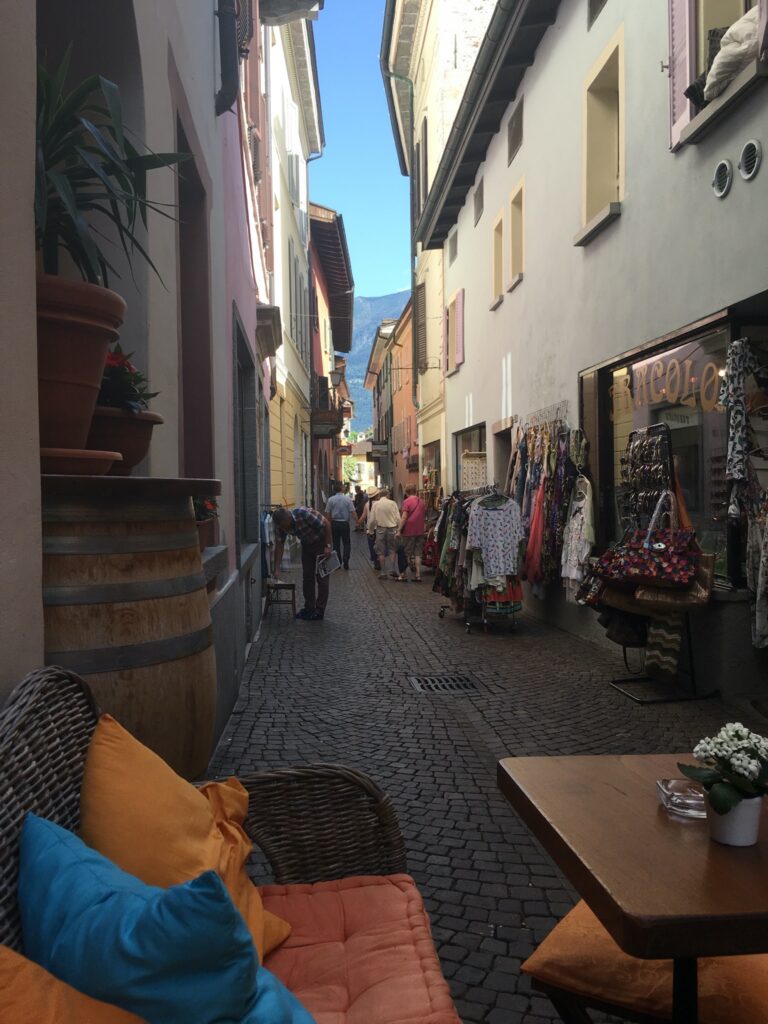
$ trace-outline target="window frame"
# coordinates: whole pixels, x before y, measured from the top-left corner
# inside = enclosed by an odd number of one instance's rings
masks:
[[[514,106],[507,123],[507,165],[510,166],[520,151],[524,141],[524,96],[521,96]],[[511,148],[512,140],[512,132],[513,124],[518,123],[518,118],[520,127],[519,136],[519,141],[514,149]]]
[[[598,229],[610,223],[620,211],[620,206],[625,197],[626,173],[626,89],[624,25],[622,24],[610,40],[586,76],[583,86],[582,171],[582,231],[594,224]],[[598,84],[601,77],[606,74],[608,66],[615,56],[616,62],[616,195],[614,199],[606,195],[607,202],[595,208],[590,201],[590,191],[591,173],[590,154],[594,152],[594,143],[590,144],[595,128],[595,121],[600,111],[597,105],[599,94],[604,91]],[[586,240],[577,238],[577,244],[586,244],[597,232],[593,231]],[[604,217],[606,223],[597,223]]]
[[[504,221],[504,210],[502,209],[494,220],[491,231],[491,300],[490,309],[495,310],[500,306],[503,300],[505,290],[504,277],[505,258]]]
[[[507,291],[512,291],[523,279],[525,268],[525,178],[522,178],[512,191],[509,201],[510,223],[508,249],[510,256],[510,273]],[[516,246],[516,237],[518,233],[518,221],[519,223],[519,246]]]

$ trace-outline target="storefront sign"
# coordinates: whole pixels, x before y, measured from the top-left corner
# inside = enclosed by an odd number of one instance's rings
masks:
[[[658,404],[686,406],[691,409],[699,408],[706,412],[723,411],[718,401],[721,382],[720,368],[716,362],[710,361],[705,364],[700,376],[695,373],[695,361],[689,358],[683,359],[659,357],[655,360],[637,364],[626,370],[626,375],[609,387],[612,404],[610,416],[611,421],[631,414],[632,410]]]
[[[343,445],[339,445],[337,449],[338,454],[343,456],[352,455],[352,444],[345,444]]]
[[[387,443],[373,442],[371,446],[371,454],[378,458],[386,458],[389,452]]]

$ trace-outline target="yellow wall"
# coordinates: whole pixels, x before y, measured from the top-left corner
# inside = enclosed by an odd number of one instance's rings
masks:
[[[309,436],[309,408],[302,396],[298,395],[291,387],[278,385],[278,392],[270,404],[270,457],[271,479],[271,499],[273,503],[292,506],[305,503],[305,495],[296,492],[295,483],[295,422],[297,417],[300,429]]]

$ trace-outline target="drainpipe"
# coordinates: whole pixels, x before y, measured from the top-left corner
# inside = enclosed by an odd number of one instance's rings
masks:
[[[408,87],[409,101],[409,111],[411,130],[408,142],[408,156],[410,191],[410,242],[411,288],[412,300],[415,304],[416,284],[416,246],[415,239],[416,217],[414,194],[414,140],[415,124],[414,95],[414,84],[412,80],[391,70],[388,63],[388,56],[380,53],[380,68],[383,76],[388,79],[402,82]],[[412,363],[414,367],[418,368],[417,336],[412,328]],[[412,400],[417,406],[417,393],[418,369],[412,379]]]
[[[215,111],[216,117],[230,110],[237,99],[239,88],[239,51],[237,33],[237,11],[236,0],[221,0],[216,15],[219,19],[219,42],[221,73],[221,87],[215,96]]]

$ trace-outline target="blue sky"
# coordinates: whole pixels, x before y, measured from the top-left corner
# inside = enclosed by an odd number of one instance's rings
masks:
[[[311,200],[339,211],[343,217],[349,245],[356,292],[358,296],[379,296],[410,288],[409,257],[409,180],[400,173],[379,64],[379,51],[385,0],[327,0],[314,26],[326,148],[323,156],[309,165]]]

